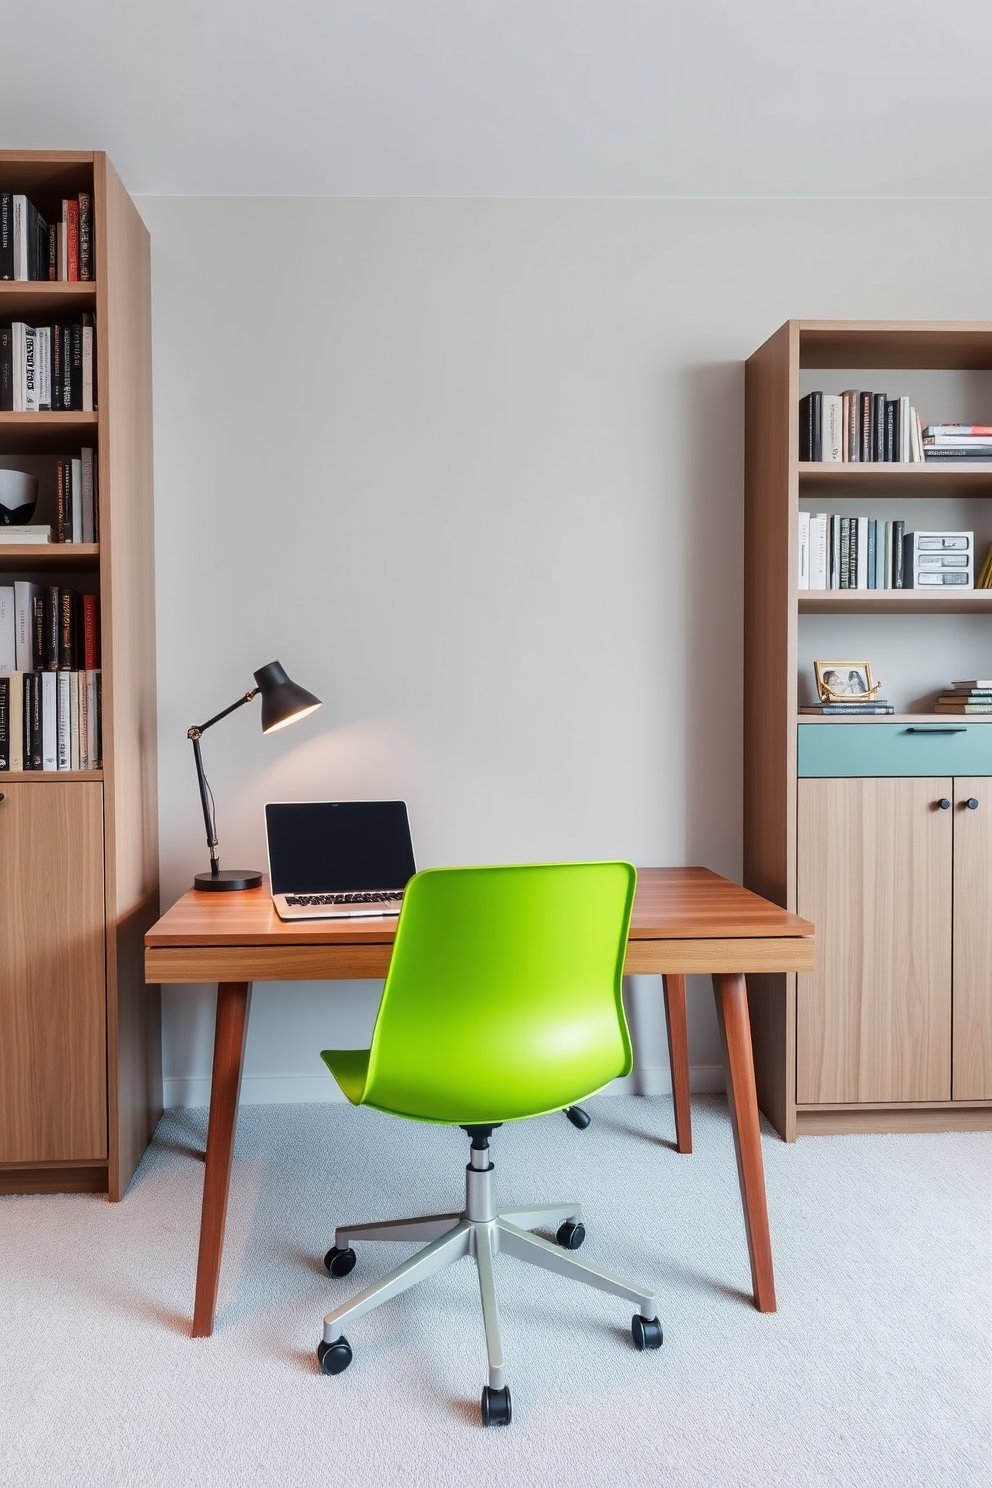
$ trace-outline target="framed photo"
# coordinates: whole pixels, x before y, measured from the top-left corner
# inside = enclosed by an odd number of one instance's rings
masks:
[[[870,663],[866,661],[813,661],[818,696],[821,703],[865,701],[875,700],[880,684],[874,680]]]

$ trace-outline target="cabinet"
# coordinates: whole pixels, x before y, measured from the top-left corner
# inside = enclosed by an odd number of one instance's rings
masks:
[[[798,460],[798,403],[805,392],[860,386],[911,397],[925,421],[987,421],[992,415],[992,325],[791,321],[746,362],[744,856],[746,885],[816,923],[818,965],[809,975],[753,978],[750,1001],[759,1102],[787,1141],[802,1133],[992,1127],[992,722],[974,718],[948,720],[931,712],[933,699],[952,679],[987,675],[992,648],[992,591],[798,590],[796,530],[800,508],[905,521],[907,527],[973,529],[980,559],[992,538],[992,465],[814,464]],[[878,718],[815,719],[799,713],[802,701],[812,701],[812,659],[869,659],[897,712]]]
[[[0,465],[33,470],[42,482],[37,520],[52,523],[56,463],[92,446],[98,469],[99,541],[91,544],[0,545],[0,584],[26,580],[100,595],[103,760],[96,771],[0,772],[0,1192],[93,1191],[120,1198],[162,1110],[158,990],[143,985],[143,934],[158,915],[154,597],[152,489],[149,238],[137,212],[103,153],[0,152],[0,190],[26,194],[48,221],[59,220],[62,198],[92,193],[95,280],[87,283],[0,281],[0,323],[66,324],[90,313],[95,327],[97,408],[95,412],[0,413]]]

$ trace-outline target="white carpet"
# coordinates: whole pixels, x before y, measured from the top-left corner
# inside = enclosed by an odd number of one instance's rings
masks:
[[[4,1488],[131,1488],[337,1488],[533,1488],[990,1488],[992,1470],[992,1138],[988,1134],[815,1138],[787,1147],[768,1131],[763,1138],[780,1312],[764,1316],[754,1311],[726,1103],[714,1096],[694,1099],[694,1155],[673,1152],[671,1101],[606,1096],[590,1103],[593,1127],[579,1134],[559,1115],[504,1129],[494,1137],[498,1200],[508,1205],[578,1196],[589,1232],[582,1256],[657,1287],[666,1342],[658,1354],[638,1354],[630,1345],[628,1305],[498,1257],[496,1271],[515,1420],[509,1429],[480,1428],[477,1399],[487,1374],[474,1266],[467,1260],[348,1328],[355,1363],[337,1379],[320,1375],[314,1354],[324,1312],[410,1252],[408,1246],[364,1246],[350,1278],[331,1282],[320,1264],[336,1223],[461,1207],[467,1140],[458,1130],[427,1128],[341,1105],[244,1107],[241,1114],[217,1326],[211,1340],[190,1340],[205,1111],[170,1111],[121,1205],[83,1196],[0,1199],[0,1267],[4,1320],[0,1362],[0,1482]]]

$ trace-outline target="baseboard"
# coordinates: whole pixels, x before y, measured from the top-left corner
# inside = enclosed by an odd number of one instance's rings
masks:
[[[318,1075],[243,1076],[240,1104],[304,1104],[345,1101],[345,1097],[330,1074]],[[649,1096],[671,1096],[670,1072],[667,1065],[659,1067],[640,1067],[626,1077],[614,1081],[608,1089],[610,1093]],[[164,1103],[166,1107],[189,1106],[208,1106],[210,1096],[210,1077],[167,1077],[163,1083]],[[722,1065],[703,1065],[690,1068],[690,1088],[695,1093],[724,1093],[725,1077]]]

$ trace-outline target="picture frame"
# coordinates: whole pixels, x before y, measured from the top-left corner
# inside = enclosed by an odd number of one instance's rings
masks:
[[[816,660],[814,666],[817,693],[820,703],[847,703],[876,701],[881,683],[874,679],[870,662],[863,660],[822,661]]]

